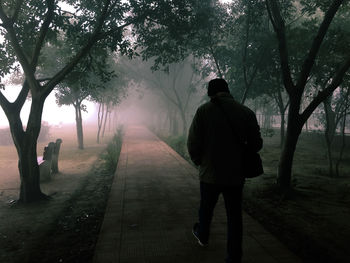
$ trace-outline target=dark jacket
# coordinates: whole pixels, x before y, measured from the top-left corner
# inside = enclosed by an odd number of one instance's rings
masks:
[[[260,129],[254,112],[247,107],[235,101],[231,95],[227,93],[220,93],[214,98],[220,103],[221,109],[217,104],[210,101],[200,106],[195,115],[190,128],[187,144],[188,150],[191,158],[194,163],[199,166],[199,176],[201,181],[208,183],[227,185],[238,185],[244,183],[244,172],[242,168],[242,143],[244,143],[252,150],[258,152],[262,147],[263,142],[260,133]],[[228,117],[234,128],[233,132],[228,120]],[[225,111],[227,116],[223,114],[221,107]]]

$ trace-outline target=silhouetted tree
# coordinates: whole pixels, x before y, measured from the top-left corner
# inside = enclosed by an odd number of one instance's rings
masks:
[[[128,40],[123,37],[124,28],[137,22],[143,21],[145,14],[139,9],[135,10],[132,6],[122,2],[109,0],[99,1],[59,1],[72,5],[72,11],[65,11],[60,8],[57,1],[53,0],[39,1],[32,0],[28,1],[19,0],[15,1],[0,2],[0,32],[5,40],[0,44],[1,70],[0,77],[20,66],[25,76],[22,88],[15,102],[9,102],[0,90],[0,104],[6,115],[9,122],[12,137],[17,150],[19,161],[18,165],[21,179],[20,195],[19,199],[23,202],[29,202],[47,198],[42,192],[40,188],[36,148],[41,125],[41,117],[45,100],[58,83],[60,83],[89,52],[94,45],[104,45],[113,50],[128,51]],[[70,58],[63,67],[57,69],[56,73],[48,76],[38,76],[37,71],[38,67],[45,67],[45,64],[41,64],[41,52],[45,43],[53,45],[60,42],[58,37],[62,34],[75,41],[77,47],[76,52],[73,51]],[[31,108],[27,125],[23,128],[20,112],[29,93],[31,97]]]
[[[310,103],[301,112],[301,105],[304,92],[310,77],[320,49],[331,24],[343,1],[339,0],[334,0],[328,5],[321,5],[316,0],[306,5],[310,13],[315,11],[315,7],[318,7],[322,14],[321,22],[317,29],[316,33],[311,42],[311,47],[306,50],[306,56],[300,67],[300,71],[292,72],[290,66],[289,47],[287,44],[287,38],[285,22],[281,14],[278,1],[274,0],[267,0],[266,2],[271,22],[276,33],[278,44],[284,86],[289,96],[288,121],[286,137],[282,151],[278,169],[277,183],[284,192],[291,187],[291,179],[293,159],[297,142],[303,126],[307,120],[314,111],[342,82],[344,75],[350,67],[350,56],[348,55],[339,59],[337,69],[331,76],[329,83],[315,94]],[[340,13],[337,19],[342,19],[347,10],[345,7]]]

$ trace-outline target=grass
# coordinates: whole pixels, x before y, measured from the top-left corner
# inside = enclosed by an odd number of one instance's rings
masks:
[[[190,158],[187,149],[187,140],[186,136],[182,135],[178,135],[172,136],[173,135],[167,136],[159,134],[157,135],[172,148],[185,159],[190,162]]]
[[[102,224],[111,186],[118,161],[122,143],[123,134],[121,127],[108,145],[105,151],[101,153],[100,160],[96,162],[93,168],[83,182],[81,186],[65,204],[62,212],[52,225],[46,236],[46,240],[39,250],[33,250],[30,258],[40,259],[35,262],[92,262],[95,247],[100,229]],[[55,247],[55,251],[51,250]]]
[[[122,142],[123,134],[123,128],[121,127],[119,128],[118,128],[117,132],[113,137],[110,143],[107,145],[106,152],[101,155],[102,159],[104,160],[105,166],[107,170],[113,173],[116,169],[120,151],[121,151]]]
[[[63,139],[59,161],[60,172],[51,181],[41,184],[42,190],[53,197],[50,201],[34,203],[29,205],[7,205],[7,200],[18,197],[18,190],[0,190],[0,219],[2,223],[0,227],[0,262],[91,262],[100,227],[103,219],[105,208],[114,174],[107,163],[102,157],[106,155],[107,144],[96,144],[94,128],[87,127],[85,135],[85,150],[78,150],[76,141],[74,126],[56,130],[52,136],[52,140],[59,138]],[[17,167],[17,157],[14,147],[0,147],[0,155],[11,157],[9,161],[13,162],[13,166],[7,168],[6,173],[2,174],[1,180],[2,186],[6,186],[5,175],[11,185],[15,179],[19,182]],[[119,143],[118,149],[120,150],[120,133],[113,139],[111,144]],[[115,165],[120,151],[114,151],[115,155],[113,161]],[[108,134],[104,139],[104,143],[112,139],[112,134]],[[45,144],[39,144],[37,148],[41,149]]]

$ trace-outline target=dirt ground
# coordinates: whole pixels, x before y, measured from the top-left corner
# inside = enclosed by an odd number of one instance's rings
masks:
[[[19,177],[17,169],[17,158],[14,146],[0,146],[0,153],[0,262],[75,262],[74,258],[69,261],[69,251],[59,251],[67,249],[67,245],[58,245],[62,235],[66,237],[75,232],[79,234],[80,230],[78,225],[81,221],[85,221],[93,227],[98,219],[103,217],[103,213],[96,220],[96,211],[89,211],[89,207],[103,206],[103,199],[106,194],[106,184],[110,183],[111,175],[104,172],[100,165],[99,154],[106,148],[106,143],[111,137],[111,132],[106,136],[101,144],[95,144],[95,128],[85,127],[85,150],[77,149],[74,126],[68,126],[63,128],[57,128],[50,133],[53,142],[56,138],[61,138],[63,141],[59,158],[59,167],[60,173],[54,176],[52,180],[41,184],[42,191],[52,197],[52,200],[28,205],[17,204],[13,201],[19,198]],[[38,155],[41,153],[45,144],[41,143],[38,146]],[[45,255],[45,251],[51,251]],[[56,247],[47,247],[51,245]]]
[[[341,167],[341,176],[337,178],[328,177],[328,166],[324,141],[322,134],[302,134],[296,150],[293,169],[293,182],[294,190],[285,198],[277,193],[275,186],[276,175],[279,155],[278,137],[265,138],[265,146],[261,153],[264,165],[265,175],[259,178],[251,179],[247,181],[244,194],[245,200],[245,209],[254,217],[304,259],[304,262],[332,263],[341,262],[350,262],[349,242],[350,237],[350,152],[348,146]],[[350,145],[350,138],[347,138],[347,145]]]

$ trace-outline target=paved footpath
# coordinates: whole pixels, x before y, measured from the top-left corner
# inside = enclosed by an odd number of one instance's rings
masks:
[[[112,187],[94,258],[94,263],[209,263],[224,262],[226,242],[226,220],[223,202],[221,197],[215,210],[209,246],[205,248],[200,247],[192,235],[191,229],[197,218],[197,211],[199,200],[199,186],[197,178],[197,171],[179,155],[153,134],[141,125],[127,128],[115,177]],[[244,263],[295,263],[301,261],[274,237],[262,228],[263,227],[248,215],[244,213]]]

